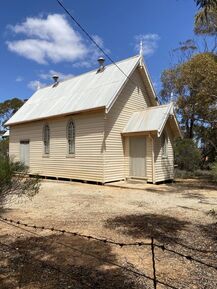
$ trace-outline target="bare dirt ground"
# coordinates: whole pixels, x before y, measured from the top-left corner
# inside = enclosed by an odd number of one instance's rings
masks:
[[[217,267],[217,192],[217,187],[213,184],[200,180],[181,180],[173,184],[133,186],[136,189],[127,189],[78,183],[68,183],[49,181],[43,181],[40,192],[31,201],[24,198],[14,200],[5,205],[5,209],[1,212],[1,216],[21,221],[28,224],[68,230],[107,239],[126,243],[139,241],[150,242],[150,237],[154,236],[156,244],[164,244],[168,248],[186,255],[190,255],[199,260]],[[150,246],[144,247],[135,246],[122,247],[49,230],[43,230],[18,226],[13,226],[0,221],[0,289],[16,288],[33,289],[44,288],[48,289],[71,288],[115,288],[153,288],[153,282],[145,278],[141,274],[153,276]],[[171,288],[158,283],[157,288],[166,288],[213,289],[217,288],[217,270],[162,250],[155,247],[155,255],[157,279],[171,286]],[[132,273],[133,270],[139,274]]]

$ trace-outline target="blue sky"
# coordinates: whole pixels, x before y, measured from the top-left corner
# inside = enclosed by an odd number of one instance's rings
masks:
[[[42,86],[51,82],[51,74],[58,73],[62,79],[93,69],[97,66],[97,58],[99,54],[96,49],[68,17],[64,16],[64,12],[55,0],[38,1],[18,0],[20,1],[8,0],[1,2],[0,19],[0,59],[1,67],[0,90],[0,101],[15,97],[24,99],[30,97],[38,85]],[[193,24],[196,7],[193,0],[121,0],[117,1],[83,0],[64,0],[63,2],[73,15],[108,53],[116,61],[138,54],[138,47],[139,39],[143,39],[145,60],[154,83],[159,90],[161,72],[171,64],[171,58],[169,53],[172,49],[177,47],[179,42],[193,37]]]

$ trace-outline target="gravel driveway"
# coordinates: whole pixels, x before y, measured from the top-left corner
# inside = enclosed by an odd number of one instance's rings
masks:
[[[206,263],[217,266],[217,215],[217,186],[201,180],[181,180],[173,184],[134,186],[134,189],[92,185],[74,182],[75,183],[47,181],[42,182],[40,193],[30,201],[24,198],[8,203],[1,215],[28,223],[64,229],[98,237],[110,239],[121,242],[150,241],[149,237],[154,236],[156,244],[164,244],[169,248],[186,255],[190,255]],[[35,266],[23,265],[23,259],[5,248],[1,259],[4,268],[1,276],[2,288],[11,288],[20,282],[20,268],[30,268],[21,281],[23,288],[143,288],[153,288],[152,282],[142,277],[137,276],[111,264],[116,263],[129,269],[146,274],[152,277],[152,264],[150,252],[150,248],[131,247],[123,248],[71,236],[64,236],[48,231],[34,230],[30,233],[8,225],[1,222],[0,231],[0,236],[4,243],[27,251],[33,265],[33,257]],[[156,249],[156,270],[158,279],[177,288],[217,288],[217,270],[205,266],[176,256],[171,253]],[[43,259],[58,266],[65,272],[73,267],[73,281],[62,272],[60,277],[56,279],[57,274],[50,269],[46,273],[44,279],[42,277],[46,269],[36,264]],[[73,252],[67,247],[61,247],[60,243],[68,244],[104,259],[96,260],[90,256]],[[166,288],[166,287],[158,283],[158,288]],[[38,278],[33,276],[36,271]],[[205,249],[206,253],[200,252]],[[191,247],[198,249],[194,251]]]

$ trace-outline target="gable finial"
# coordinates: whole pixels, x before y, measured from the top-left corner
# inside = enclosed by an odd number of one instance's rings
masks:
[[[142,68],[144,60],[143,57],[143,42],[141,38],[140,43],[140,49],[139,53],[140,57],[140,65]]]
[[[140,52],[139,53],[142,58],[143,56],[143,42],[144,41],[140,40]]]
[[[173,92],[171,92],[170,99],[170,103],[172,103],[173,105],[174,101],[174,96]]]
[[[38,90],[42,87],[40,87],[40,83],[41,82],[37,81],[36,86],[36,90]]]

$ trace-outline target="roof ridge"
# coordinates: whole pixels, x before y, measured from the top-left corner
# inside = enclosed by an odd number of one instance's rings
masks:
[[[114,64],[109,64],[104,73],[97,74],[96,69],[82,74],[67,80],[63,81],[54,89],[50,85],[35,92],[21,108],[7,121],[6,125],[10,125],[33,120],[52,117],[53,116],[62,115],[66,113],[80,112],[86,110],[105,107],[110,108],[118,96],[120,91],[127,80],[123,74],[130,75],[140,61],[140,56],[137,55],[117,62],[117,65],[119,65],[120,69]],[[121,73],[121,68],[126,73]],[[45,109],[49,107],[49,109]]]
[[[71,77],[66,79],[64,79],[58,82],[61,83],[62,83],[76,78],[87,74],[91,73],[95,71],[97,71],[97,69],[93,69],[89,71],[87,71],[85,72]],[[128,60],[135,58],[139,58],[141,56],[137,54],[137,55],[132,56],[121,60],[117,62],[114,63],[118,64]],[[38,89],[39,90],[41,90],[48,87],[53,86],[53,84],[49,84],[43,87]],[[109,67],[115,64],[113,63],[109,63],[111,64],[106,65],[106,67]]]

